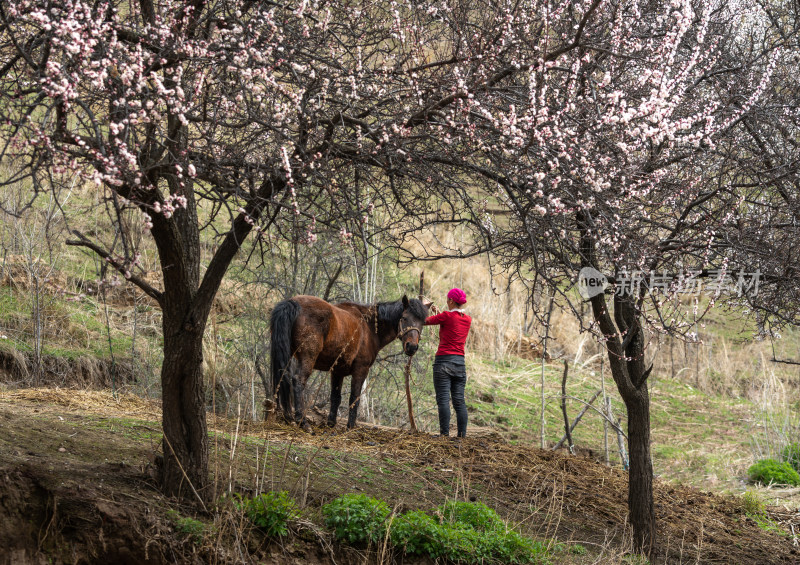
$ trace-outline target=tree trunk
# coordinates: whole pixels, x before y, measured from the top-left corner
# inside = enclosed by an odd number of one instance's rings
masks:
[[[186,210],[177,210],[171,223],[155,216],[153,232],[164,277],[164,292],[160,299],[163,314],[164,358],[161,377],[162,387],[164,446],[164,463],[162,473],[162,489],[165,494],[204,501],[210,497],[208,469],[208,440],[205,406],[205,385],[203,375],[203,335],[217,291],[231,262],[259,216],[263,205],[261,201],[248,205],[246,211],[237,216],[200,280],[200,249],[196,203],[188,186],[182,189],[188,196]],[[265,202],[272,193],[273,182],[261,189]],[[180,194],[181,190],[173,187],[172,193]]]
[[[162,489],[166,495],[203,501],[208,498],[208,439],[206,421],[202,347],[203,333],[201,328],[194,327],[190,328],[184,327],[183,318],[177,319],[175,315],[167,315],[165,310],[164,321],[164,359],[161,372],[163,412],[162,419],[164,435],[163,445],[164,461],[162,472]]]
[[[628,490],[630,521],[633,527],[633,540],[636,550],[650,556],[654,548],[656,537],[653,491],[653,472],[650,445],[650,428],[649,395],[647,383],[645,381],[637,391],[623,399],[627,408],[628,420],[629,474],[629,486]]]
[[[645,340],[640,321],[640,311],[634,297],[614,295],[613,319],[604,295],[600,294],[591,298],[593,314],[605,338],[611,373],[628,413],[629,471],[629,517],[633,528],[634,550],[652,556],[656,542],[656,536],[653,494],[653,473],[650,449],[650,428],[648,379],[652,366],[645,368],[644,358]]]

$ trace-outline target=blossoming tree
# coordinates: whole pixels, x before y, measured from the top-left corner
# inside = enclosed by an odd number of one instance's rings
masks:
[[[507,46],[518,46],[512,59],[515,69],[494,86],[503,96],[468,95],[441,119],[443,141],[468,139],[475,149],[466,163],[460,155],[440,155],[439,164],[461,174],[470,170],[477,190],[465,193],[443,179],[437,187],[442,201],[462,206],[462,214],[479,235],[473,249],[450,252],[431,250],[431,254],[456,257],[490,250],[532,287],[546,286],[577,312],[577,293],[570,293],[582,269],[591,268],[607,276],[609,288],[585,295],[591,306],[591,320],[584,329],[594,331],[607,353],[612,375],[627,409],[630,454],[629,505],[635,548],[651,554],[656,546],[656,516],[653,498],[648,379],[652,367],[645,361],[650,334],[666,333],[696,340],[693,331],[707,307],[737,288],[730,275],[745,277],[737,291],[748,293],[754,289],[754,272],[732,273],[724,252],[726,234],[744,208],[735,161],[745,154],[737,143],[742,122],[769,91],[782,50],[763,38],[764,13],[744,12],[737,3],[672,2],[555,4],[538,12],[539,34],[513,27],[504,38]],[[414,231],[439,219],[419,216]]]
[[[800,56],[800,15],[795,4],[787,2],[759,2],[769,24],[762,32],[764,40],[780,46],[773,83],[756,106],[742,118],[735,141],[741,151],[728,154],[729,169],[734,172],[732,181],[743,203],[736,213],[735,221],[724,230],[725,245],[718,250],[732,265],[743,266],[760,273],[759,293],[741,297],[755,315],[763,336],[772,336],[774,329],[800,323],[800,286],[798,282],[798,238],[800,234],[800,202],[798,198],[800,175],[797,148],[800,137],[800,82],[796,71]],[[797,357],[787,361],[798,363]]]
[[[3,183],[26,182],[38,191],[77,177],[95,184],[115,212],[121,229],[133,215],[157,246],[163,281],[158,288],[137,274],[136,250],[124,229],[114,245],[77,233],[72,243],[92,249],[160,304],[163,312],[164,362],[162,367],[165,493],[208,494],[208,456],[202,372],[202,336],[213,299],[233,258],[252,231],[268,245],[284,233],[313,245],[318,229],[336,230],[345,241],[380,207],[386,232],[405,233],[440,223],[470,224],[481,239],[472,253],[493,249],[527,277],[532,274],[559,290],[585,265],[615,274],[624,269],[657,270],[685,261],[701,264],[717,223],[729,221],[725,209],[738,203],[724,188],[708,182],[716,142],[759,97],[770,76],[769,57],[760,69],[729,32],[733,7],[702,2],[529,1],[516,3],[469,1],[258,2],[183,0],[60,1],[48,3],[24,0],[0,7],[0,123],[4,163],[13,172]],[[608,349],[615,380],[628,408],[631,449],[630,509],[637,547],[649,549],[655,541],[643,319],[652,319],[652,310],[643,309],[643,287],[635,286],[633,295],[615,296],[613,317],[604,293],[591,298],[596,324]],[[203,229],[220,234],[211,260],[202,266],[200,244]],[[743,52],[738,69],[721,68],[716,54],[735,47]],[[731,106],[727,94],[736,91],[739,106]]]
[[[379,149],[390,136],[396,136],[412,111],[397,104],[413,95],[411,67],[430,38],[419,43],[413,35],[424,33],[408,22],[419,10],[405,6],[405,16],[388,4],[323,2],[290,4],[153,0],[93,2],[70,0],[44,3],[26,0],[0,6],[0,123],[5,184],[26,183],[37,193],[66,182],[91,182],[112,211],[117,229],[113,240],[76,232],[70,243],[91,249],[159,304],[163,313],[164,357],[162,372],[164,448],[163,485],[165,492],[205,498],[208,493],[208,449],[202,369],[202,337],[215,294],[233,258],[252,231],[268,246],[284,235],[313,245],[319,229],[336,230],[345,241],[379,201],[374,197],[356,198],[346,188],[358,174],[362,186],[373,185],[389,165]],[[163,279],[156,285],[140,275],[136,230],[148,232],[157,249]],[[201,231],[217,234],[213,257],[201,265]],[[365,26],[352,27],[352,16],[364,16]]]

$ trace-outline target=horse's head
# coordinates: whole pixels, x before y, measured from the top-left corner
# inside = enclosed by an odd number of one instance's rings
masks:
[[[406,355],[411,356],[418,350],[421,334],[428,311],[428,306],[417,300],[410,301],[405,294],[402,298],[403,312],[398,325],[398,337],[401,341],[403,350]]]

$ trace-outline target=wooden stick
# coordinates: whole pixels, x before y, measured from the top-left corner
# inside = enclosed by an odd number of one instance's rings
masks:
[[[414,418],[413,413],[413,406],[411,394],[410,389],[410,372],[412,360],[413,356],[409,356],[405,369],[405,381],[407,401],[409,420],[410,429],[416,433],[417,429]]]
[[[568,362],[564,359],[564,371],[562,379],[562,391],[561,406],[564,419],[565,434],[567,438],[567,443],[570,455],[574,453],[574,447],[570,428],[570,424],[567,413],[566,406],[566,384],[568,373]]]
[[[545,361],[548,357],[547,350],[547,346],[549,334],[551,316],[554,304],[555,293],[555,289],[550,297],[545,327],[545,333],[542,346],[541,369],[541,397],[540,442],[540,448],[545,450],[545,408],[546,404],[545,399]]]
[[[609,423],[607,415],[607,404],[608,398],[606,394],[605,384],[604,367],[605,351],[601,350],[600,363],[601,387],[602,394],[603,396],[602,407],[604,418],[603,417],[604,437],[604,461],[607,466],[610,462],[610,455],[608,439],[608,431]]]
[[[625,440],[622,433],[619,419],[615,418],[616,423],[615,428],[617,433],[619,453],[622,465],[625,470],[629,470],[629,461],[625,445]],[[613,418],[610,403],[610,397],[607,397],[607,414],[610,419]]]
[[[575,428],[579,422],[585,414],[589,409],[594,401],[601,395],[602,389],[599,389],[593,396],[584,406],[570,426],[570,431],[574,431]],[[565,434],[561,439],[552,449],[555,450],[561,448],[564,442],[568,439]]]
[[[409,422],[410,429],[416,433],[417,429],[413,414],[413,404],[410,387],[410,373],[413,356],[409,356],[405,369],[405,382]],[[424,270],[422,270],[420,275],[419,298],[422,301],[424,293]]]

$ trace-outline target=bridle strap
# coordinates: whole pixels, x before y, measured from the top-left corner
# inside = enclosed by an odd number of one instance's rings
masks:
[[[412,331],[417,331],[421,338],[421,330],[418,328],[414,326],[408,326],[404,328],[402,328],[398,326],[398,339],[402,339],[404,335]]]

